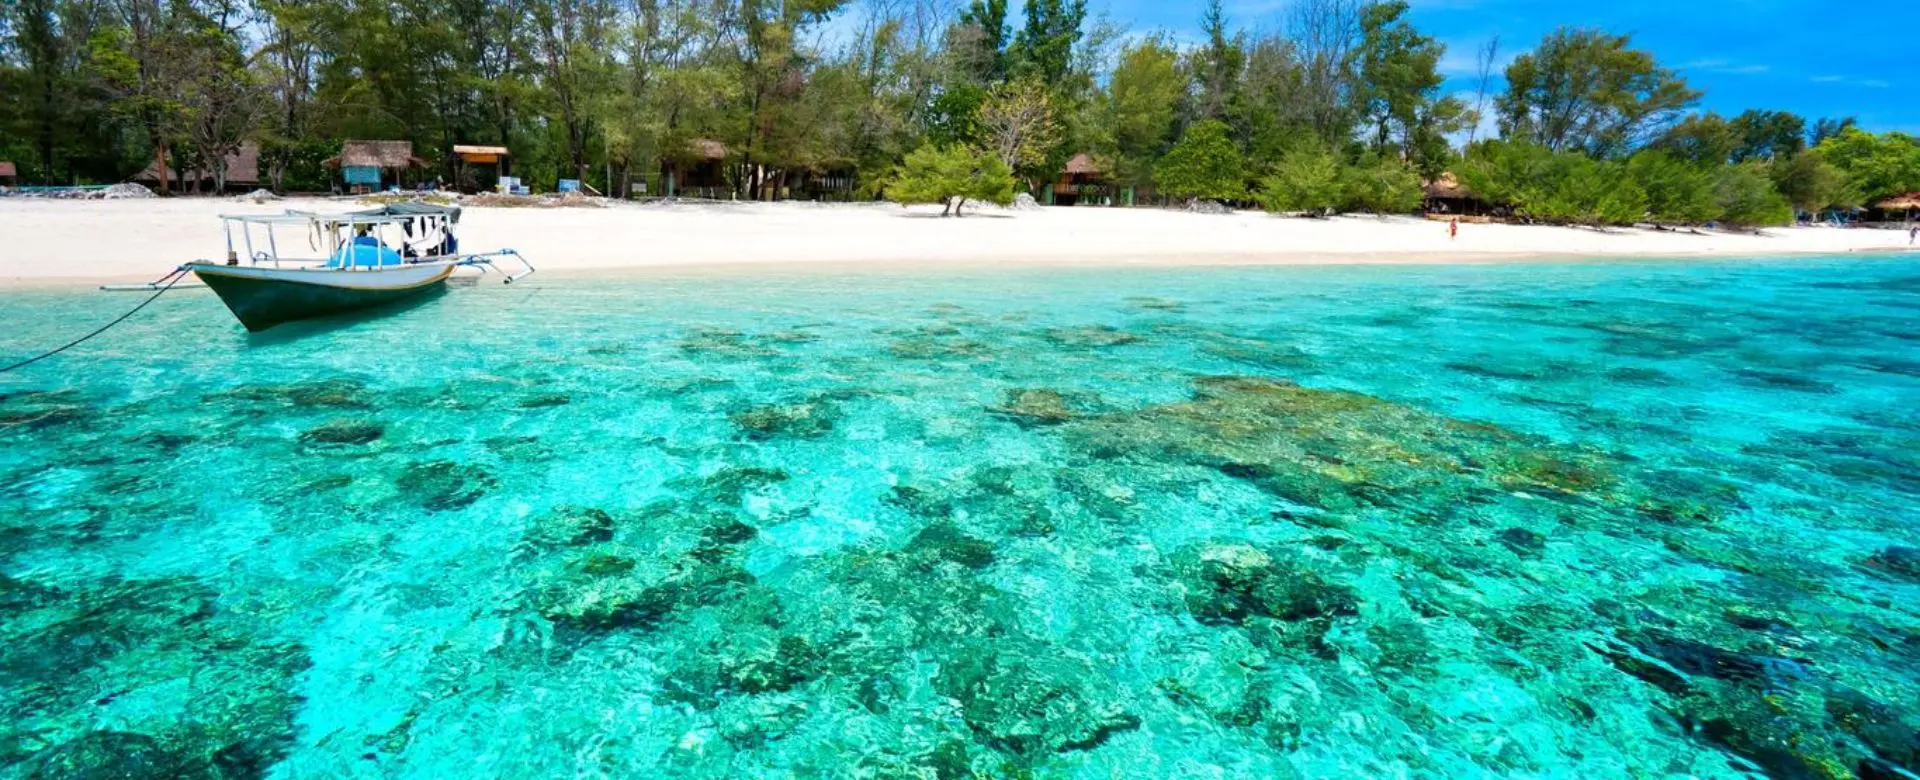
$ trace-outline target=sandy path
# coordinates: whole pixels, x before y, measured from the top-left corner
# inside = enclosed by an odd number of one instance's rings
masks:
[[[466,209],[459,234],[464,249],[513,247],[547,271],[788,264],[1086,263],[1109,264],[1380,262],[1476,261],[1563,256],[1671,257],[1772,255],[1907,250],[1907,235],[1893,230],[1773,229],[1760,236],[1463,224],[1458,240],[1448,240],[1445,224],[1410,218],[1349,217],[1311,221],[1249,212],[1220,216],[1142,209],[1052,208],[1021,212],[989,211],[962,219],[939,219],[935,209],[871,205],[785,204],[619,204],[603,209]],[[189,260],[224,256],[218,213],[273,213],[287,208],[336,212],[357,207],[351,201],[289,200],[257,205],[247,201],[204,199],[61,201],[0,198],[0,286],[147,280]]]

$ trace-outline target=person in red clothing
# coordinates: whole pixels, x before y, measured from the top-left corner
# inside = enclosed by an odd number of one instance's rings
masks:
[[[1449,220],[1449,234],[1450,240],[1457,240],[1458,228],[1459,223],[1457,218]]]

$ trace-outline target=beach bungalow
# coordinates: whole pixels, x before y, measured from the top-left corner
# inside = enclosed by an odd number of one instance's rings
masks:
[[[689,141],[683,154],[663,157],[661,171],[663,179],[662,194],[666,196],[716,198],[722,197],[729,188],[726,169],[728,149],[722,142],[711,139],[694,139]]]
[[[457,145],[452,146],[453,155],[458,162],[455,187],[463,192],[471,193],[492,190],[494,184],[499,178],[511,174],[508,162],[509,152],[505,146]],[[475,171],[475,167],[490,167],[491,170]]]
[[[1920,213],[1920,192],[1913,192],[1882,200],[1874,203],[1863,221],[1872,223],[1893,224],[1907,224],[1913,222]]]
[[[387,140],[349,140],[344,142],[341,155],[322,161],[325,167],[339,169],[343,181],[349,192],[379,191],[389,185],[401,185],[405,176],[409,173],[426,167],[426,161],[414,156],[411,142]]]
[[[1493,205],[1471,194],[1452,172],[1445,172],[1425,185],[1422,209],[1425,214],[1434,219],[1462,219],[1470,221],[1486,221],[1494,212]]]
[[[222,166],[217,171],[213,166],[199,165],[184,171],[176,170],[157,154],[149,165],[129,179],[156,189],[164,176],[170,191],[180,193],[193,193],[206,192],[216,194],[226,191],[255,189],[260,185],[259,166],[260,146],[253,142],[244,142],[233,152],[224,157]]]
[[[1072,206],[1087,203],[1098,205],[1110,205],[1113,192],[1107,170],[1088,153],[1079,153],[1069,160],[1061,171],[1060,177],[1053,185],[1050,191],[1050,202],[1055,205]]]
[[[17,186],[18,182],[18,174],[16,164],[10,161],[0,160],[0,186]]]

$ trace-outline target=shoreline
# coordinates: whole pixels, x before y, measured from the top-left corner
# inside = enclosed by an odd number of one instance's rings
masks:
[[[1892,255],[1914,253],[1903,231],[1817,227],[1776,228],[1757,234],[1486,224],[1463,225],[1458,241],[1447,238],[1446,223],[1411,217],[1350,216],[1315,220],[1245,211],[1216,216],[1161,209],[1047,208],[1026,211],[990,210],[958,219],[938,219],[936,207],[903,208],[889,204],[729,203],[612,203],[602,208],[464,208],[459,231],[462,246],[472,251],[510,247],[523,251],[545,278],[746,275],[837,272],[893,273],[1071,268],[1162,268],[1309,265],[1479,265]],[[0,290],[55,289],[148,282],[183,263],[225,252],[218,214],[350,210],[356,204],[332,199],[287,199],[257,204],[245,199],[184,198],[107,201],[0,200],[0,235],[10,236],[10,249],[0,257]]]
[[[548,279],[580,282],[599,280],[689,279],[871,274],[906,276],[978,272],[1003,272],[1111,269],[1117,271],[1282,267],[1499,266],[1594,264],[1690,264],[1732,260],[1768,262],[1847,255],[1870,261],[1920,255],[1920,250],[1889,248],[1849,250],[1845,252],[1811,251],[1745,255],[1713,253],[1640,255],[1567,253],[1555,254],[1457,253],[1402,257],[1374,255],[1316,255],[1175,257],[1171,256],[995,258],[928,262],[898,261],[747,261],[542,269],[528,280],[532,285]],[[166,273],[166,268],[152,274],[82,277],[33,276],[0,278],[0,291],[94,291],[103,285],[144,284]],[[486,284],[489,277],[462,274],[454,279]],[[188,281],[175,286],[176,291],[203,289],[205,285]]]

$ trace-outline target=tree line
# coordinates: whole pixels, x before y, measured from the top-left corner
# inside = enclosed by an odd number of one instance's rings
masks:
[[[1096,160],[1103,180],[1152,198],[1216,200],[1297,212],[1409,212],[1421,203],[1423,184],[1450,172],[1465,190],[1528,220],[1576,223],[1768,223],[1920,189],[1920,143],[1901,133],[1870,134],[1848,120],[1755,109],[1730,118],[1696,111],[1703,94],[1625,36],[1589,29],[1560,29],[1501,67],[1498,41],[1480,51],[1473,93],[1445,91],[1445,44],[1416,29],[1402,0],[1298,0],[1271,32],[1236,27],[1216,0],[1201,8],[1201,40],[1183,45],[1164,33],[1135,34],[1088,12],[1085,0],[1028,0],[1017,13],[1006,0],[6,0],[0,21],[0,157],[17,161],[26,182],[118,182],[160,154],[185,171],[257,142],[265,177],[275,189],[326,190],[331,174],[320,164],[347,139],[407,139],[445,180],[455,178],[454,144],[507,145],[515,173],[539,183],[578,177],[624,195],[624,182],[694,158],[707,140],[724,145],[728,183],[741,197],[764,197],[830,174],[862,196],[934,201],[1046,188],[1076,154]]]

